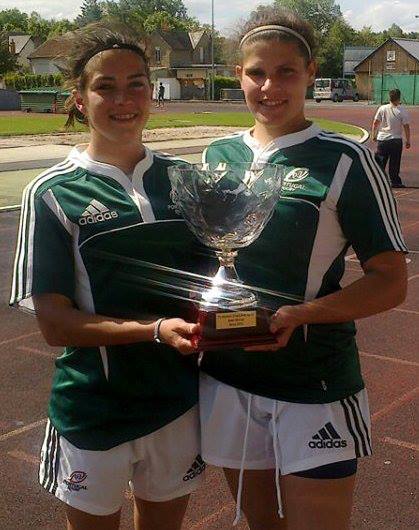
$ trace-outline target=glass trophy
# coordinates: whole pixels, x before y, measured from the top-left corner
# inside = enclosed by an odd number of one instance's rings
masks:
[[[259,295],[240,281],[235,268],[235,259],[240,249],[246,247],[258,238],[271,217],[280,194],[284,171],[284,166],[266,163],[218,163],[186,164],[169,167],[169,176],[172,188],[171,197],[175,209],[184,219],[190,230],[204,245],[214,250],[219,262],[218,271],[210,281],[209,286],[200,293],[199,300],[194,301],[198,306],[198,321],[201,325],[202,333],[197,339],[198,349],[203,351],[270,344],[275,343],[275,338],[269,329],[270,319],[272,312],[259,304]]]

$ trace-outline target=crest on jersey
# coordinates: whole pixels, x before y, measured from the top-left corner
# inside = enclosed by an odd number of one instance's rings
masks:
[[[286,175],[284,179],[284,182],[297,182],[302,180],[309,176],[309,170],[306,168],[295,168]]]

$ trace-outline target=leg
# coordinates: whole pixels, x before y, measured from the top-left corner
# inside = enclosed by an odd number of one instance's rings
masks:
[[[304,478],[293,475],[287,475],[281,478],[281,485],[284,497],[285,512],[287,517],[287,530],[350,530],[350,519],[355,481],[355,475],[339,479],[316,479]]]
[[[402,182],[399,175],[400,169],[402,151],[403,147],[402,140],[395,140],[397,139],[391,141],[391,148],[389,162],[389,174],[392,185],[397,186],[402,184]]]
[[[121,510],[115,513],[107,516],[98,516],[89,514],[76,509],[66,504],[67,530],[91,530],[95,528],[102,530],[117,530],[119,527]]]
[[[387,163],[389,158],[388,141],[378,141],[377,144],[377,150],[375,155],[375,159],[385,173]]]
[[[189,494],[182,497],[168,501],[162,502],[154,502],[142,500],[135,496],[134,514],[135,530],[180,530],[189,499]]]
[[[275,484],[275,470],[245,470],[244,475],[243,488],[241,506],[249,525],[250,530],[284,530],[288,528],[286,520],[279,518]],[[232,495],[236,499],[238,488],[239,474],[239,470],[224,468],[224,473]]]
[[[181,416],[153,433],[144,437],[141,441],[141,448],[144,455],[144,459],[136,463],[131,481],[131,487],[135,500],[135,507],[134,520],[136,530],[180,530],[188,502],[190,493],[194,491],[202,481],[205,464],[199,455],[200,445],[198,407],[195,406]]]

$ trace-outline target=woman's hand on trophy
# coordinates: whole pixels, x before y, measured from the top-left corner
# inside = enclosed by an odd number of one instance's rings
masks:
[[[174,318],[170,319],[166,319],[162,321],[159,327],[159,338],[162,343],[167,344],[177,349],[182,354],[186,355],[194,353],[197,351],[198,338],[201,331],[200,325],[196,323],[190,323],[178,318]]]
[[[250,347],[246,347],[245,351],[253,352],[272,351],[276,351],[286,346],[295,328],[303,323],[297,318],[297,313],[294,309],[298,306],[283,306],[271,317],[270,330],[273,335],[273,343]]]
[[[278,348],[282,348],[286,346],[292,334],[296,328],[302,324],[302,323],[298,317],[298,309],[296,312],[296,306],[281,306],[271,318],[270,331],[274,334]]]

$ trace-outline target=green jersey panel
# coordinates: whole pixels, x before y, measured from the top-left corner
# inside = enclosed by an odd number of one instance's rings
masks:
[[[278,138],[261,149],[248,132],[214,141],[206,150],[204,160],[211,163],[263,161],[285,165],[285,173],[281,195],[271,219],[259,238],[247,248],[239,251],[236,261],[239,276],[247,284],[278,292],[278,306],[298,303],[335,292],[341,288],[340,283],[345,267],[345,255],[349,247],[353,247],[361,262],[387,250],[406,251],[392,195],[385,178],[374,161],[370,152],[361,145],[333,134],[323,132],[313,125],[304,131]],[[241,350],[206,353],[200,367],[217,379],[250,392],[280,400],[311,403],[331,402],[348,396],[363,388],[355,337],[356,330],[353,321],[334,324],[307,325],[296,330],[287,346],[277,352],[249,353]]]
[[[180,273],[193,259],[193,236],[171,206],[168,167],[181,162],[146,151],[146,158],[136,166],[131,180],[118,169],[89,159],[75,149],[67,160],[45,172],[28,185],[24,193],[11,299],[12,304],[21,303],[29,309],[32,295],[43,293],[59,293],[65,295],[82,311],[117,317],[153,320],[158,316],[182,316],[187,306],[185,292],[172,287]],[[177,418],[196,404],[198,397],[197,359],[183,356],[167,345],[150,343],[137,343],[128,345],[89,347],[68,346],[57,360],[49,406],[49,416],[58,432],[77,447],[90,450],[105,450],[125,442],[151,433]],[[172,272],[164,277],[165,285],[160,285],[163,277],[153,274],[157,265]]]

